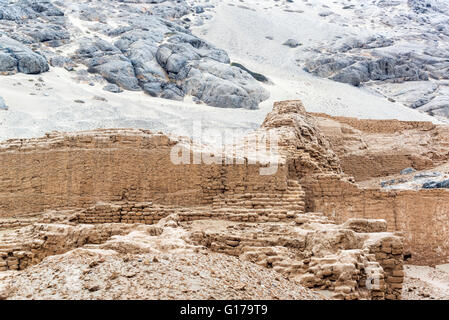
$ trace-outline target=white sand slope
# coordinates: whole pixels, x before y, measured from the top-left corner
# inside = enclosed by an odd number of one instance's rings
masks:
[[[103,84],[90,85],[77,82],[71,78],[71,73],[59,68],[52,68],[52,71],[36,76],[20,74],[7,77],[0,77],[0,94],[5,100],[10,110],[0,112],[0,139],[33,137],[40,136],[52,131],[67,131],[86,130],[98,128],[141,128],[187,136],[191,135],[194,126],[200,124],[204,130],[211,129],[238,129],[244,133],[256,129],[263,120],[265,114],[261,111],[252,111],[241,109],[222,109],[196,104],[191,101],[180,102],[151,97],[141,92],[135,92],[125,91],[119,94],[112,93],[102,90]],[[36,83],[46,86],[36,87]]]

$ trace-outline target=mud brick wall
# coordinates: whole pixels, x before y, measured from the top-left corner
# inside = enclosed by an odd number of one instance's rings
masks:
[[[396,300],[401,299],[403,280],[404,280],[403,261],[403,243],[399,237],[386,237],[375,243],[368,246],[371,254],[374,254],[377,262],[381,265],[385,273],[385,278],[384,280],[386,287],[384,292],[373,293],[374,297],[375,298],[391,300]]]
[[[372,154],[341,156],[341,166],[344,172],[349,175],[355,177],[356,181],[364,181],[374,177],[384,177],[390,175],[396,174],[405,168],[414,168],[417,170],[423,170],[435,167],[434,163],[430,160],[416,155],[410,154],[391,153],[393,154],[382,154],[384,155]]]
[[[271,176],[260,176],[258,164],[221,165],[193,164],[173,164],[170,158],[171,148],[180,141],[161,134],[154,134],[144,130],[97,130],[90,132],[48,135],[44,138],[24,140],[13,140],[0,144],[0,216],[5,217],[18,213],[38,212],[53,209],[88,207],[100,201],[129,201],[138,202],[153,201],[157,203],[177,205],[188,205],[211,204],[214,196],[229,190],[251,191],[256,190],[274,190],[286,188],[285,168],[281,166],[276,174]]]
[[[84,224],[122,223],[126,223],[131,224],[135,223],[154,224],[171,214],[180,212],[181,208],[168,207],[162,206],[155,206],[151,203],[99,203],[83,211],[78,214],[78,222]]]
[[[445,190],[393,191],[384,191],[368,189],[360,189],[356,185],[340,180],[339,175],[318,175],[305,178],[302,182],[306,193],[306,209],[310,211],[322,211],[340,223],[354,217],[373,219],[385,219],[388,223],[388,231],[401,231],[404,235],[404,253],[412,253],[411,263],[431,265],[449,262],[449,191]]]
[[[346,124],[358,130],[369,133],[390,133],[392,134],[399,131],[416,129],[423,130],[432,130],[437,126],[431,122],[423,121],[402,121],[394,119],[375,120],[373,119],[361,119],[349,117],[330,116],[324,113],[307,113],[316,117],[326,118],[338,121],[338,122]]]
[[[372,120],[329,116],[324,114],[313,114],[316,125],[330,143],[334,152],[338,155],[343,172],[354,177],[356,181],[364,181],[374,177],[382,177],[397,174],[405,168],[412,167],[417,170],[431,169],[447,162],[449,141],[449,126],[437,125],[430,122],[422,122],[391,120]],[[404,143],[396,145],[399,140]]]
[[[131,224],[135,223],[150,224],[156,224],[162,219],[172,214],[178,214],[180,221],[188,221],[208,219],[217,219],[243,222],[290,221],[295,217],[292,213],[291,215],[285,210],[260,210],[256,209],[252,210],[243,210],[232,208],[218,209],[214,209],[210,207],[183,207],[159,205],[147,202],[143,203],[119,202],[113,203],[99,203],[89,208],[81,210],[77,213],[77,222],[83,224],[123,223]]]
[[[27,226],[35,222],[37,222],[37,219],[3,219],[1,220],[0,221],[0,230],[10,229],[22,227]]]

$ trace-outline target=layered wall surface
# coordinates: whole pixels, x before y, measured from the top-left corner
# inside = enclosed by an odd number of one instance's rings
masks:
[[[20,213],[38,212],[47,209],[71,207],[84,207],[100,201],[154,201],[160,203],[187,205],[212,204],[214,196],[229,190],[242,192],[286,189],[285,171],[281,163],[273,175],[263,176],[259,175],[259,165],[246,163],[232,165],[193,163],[194,154],[188,142],[174,139],[164,135],[138,130],[101,130],[68,134],[56,134],[40,139],[9,141],[0,145],[0,161],[2,165],[0,184],[0,215],[5,216]],[[171,158],[173,147],[178,144],[184,144],[193,162],[186,164],[173,162]]]

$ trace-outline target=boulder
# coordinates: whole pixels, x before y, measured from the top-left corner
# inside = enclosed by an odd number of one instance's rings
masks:
[[[45,58],[41,54],[34,52],[23,44],[4,35],[0,35],[0,72],[8,74],[13,74],[19,72],[27,74],[38,74],[49,70],[49,66]]]
[[[293,39],[288,39],[287,41],[282,44],[291,48],[295,48],[301,45],[297,40]]]
[[[422,188],[427,189],[440,189],[445,188],[449,189],[449,178],[448,180],[438,181],[440,182],[433,181],[427,182],[423,184]]]
[[[193,95],[202,101],[212,106],[220,107],[237,108],[256,109],[259,103],[269,98],[269,93],[257,83],[255,79],[245,71],[239,68],[224,64],[211,60],[189,63],[181,73],[186,75],[182,82],[182,88],[185,93]]]
[[[69,42],[70,38],[70,34],[64,27],[57,25],[49,24],[40,24],[38,28],[24,28],[23,33],[33,39],[34,42],[45,42],[53,47],[57,47],[65,43]]]
[[[401,170],[400,174],[403,175],[409,174],[412,173],[416,171],[414,168],[406,168],[402,170]]]
[[[137,91],[141,90],[138,84],[138,81],[135,75],[133,65],[128,61],[114,60],[95,66],[89,68],[88,71],[92,73],[98,73],[105,79],[113,84],[115,84],[126,90]]]
[[[69,71],[73,71],[75,66],[75,62],[71,59],[67,57],[56,55],[54,56],[52,56],[48,59],[51,66],[56,67],[60,67],[64,68]]]
[[[8,110],[8,107],[5,102],[3,98],[1,96],[0,99],[0,110]]]
[[[110,83],[115,84],[123,89],[136,91],[141,90],[138,83],[132,63],[118,48],[106,41],[101,39],[84,39],[81,43],[80,48],[75,53],[73,59],[79,61],[87,66],[90,73],[97,73],[99,74]]]
[[[114,93],[118,93],[123,92],[123,89],[122,89],[118,86],[115,84],[110,84],[106,85],[103,89],[103,90],[108,91]]]

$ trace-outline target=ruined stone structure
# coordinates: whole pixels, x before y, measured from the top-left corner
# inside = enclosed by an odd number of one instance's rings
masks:
[[[0,159],[2,166],[0,189],[0,210],[2,217],[16,213],[28,213],[42,211],[48,209],[72,207],[85,207],[100,201],[154,201],[160,203],[186,205],[212,204],[214,197],[230,190],[234,192],[278,190],[286,190],[285,168],[280,164],[276,175],[259,176],[259,166],[249,164],[221,166],[217,165],[173,164],[170,158],[172,147],[178,143],[186,145],[193,158],[198,151],[191,147],[188,141],[140,130],[100,130],[70,134],[51,134],[44,138],[27,140],[13,140],[0,145]]]
[[[319,174],[306,177],[300,181],[306,191],[306,210],[323,211],[340,222],[352,217],[384,219],[388,221],[388,231],[402,231],[405,238],[405,251],[412,256],[409,262],[425,265],[433,265],[447,262],[449,258],[449,204],[449,191],[445,189],[423,190],[380,190],[379,184],[362,187],[350,182],[348,178],[333,174]],[[432,124],[427,122],[412,122],[392,120],[363,120],[351,118],[336,117],[320,114],[313,114],[317,126],[329,141],[340,159],[343,171],[358,181],[373,179],[399,173],[402,169],[411,167],[417,170],[430,170],[449,162],[449,126]]]
[[[438,125],[428,122],[420,122],[389,120],[371,120],[328,116],[330,115],[312,113],[315,124],[332,146],[332,150],[337,154],[340,160],[342,169],[346,174],[352,176],[358,181],[363,181],[375,177],[382,177],[397,173],[406,168],[411,167],[417,170],[431,169],[448,162],[449,154],[449,125]]]
[[[403,277],[403,247],[401,238],[386,232],[386,223],[382,220],[350,220],[345,224],[338,226],[321,213],[293,214],[290,210],[290,215],[282,220],[278,218],[263,222],[258,222],[258,209],[251,209],[247,216],[221,213],[217,214],[211,213],[207,207],[191,208],[155,205],[151,203],[120,203],[110,204],[102,203],[89,208],[72,211],[47,213],[42,219],[5,236],[0,235],[0,271],[9,270],[22,270],[41,261],[46,257],[67,252],[73,249],[88,245],[102,245],[117,235],[125,235],[135,228],[135,223],[148,224],[155,227],[146,231],[155,237],[163,233],[161,226],[176,227],[180,226],[189,231],[190,242],[194,245],[201,245],[215,252],[236,256],[240,258],[277,271],[309,288],[319,289],[333,298],[344,299],[400,299]],[[52,219],[59,219],[58,224]],[[204,219],[206,224],[200,225]]]
[[[448,128],[427,123],[388,121],[366,121],[306,113],[299,100],[277,103],[260,128],[241,142],[248,144],[264,135],[276,135],[279,143],[279,156],[276,161],[277,171],[271,175],[260,175],[260,169],[267,163],[253,163],[243,156],[241,162],[228,163],[224,160],[214,164],[174,164],[170,157],[174,146],[188,152],[191,158],[209,152],[187,139],[141,130],[122,129],[101,130],[65,134],[53,133],[39,139],[13,140],[0,144],[0,230],[22,227],[23,241],[6,238],[0,248],[0,269],[22,269],[39,262],[45,256],[63,252],[86,244],[104,242],[116,232],[128,232],[126,225],[137,224],[155,225],[174,215],[177,224],[189,231],[191,242],[217,252],[233,255],[275,269],[309,287],[330,292],[333,298],[396,299],[400,297],[403,276],[402,267],[404,253],[412,253],[412,261],[418,263],[436,263],[448,258],[449,240],[449,192],[444,190],[412,191],[383,191],[378,188],[363,188],[354,182],[395,172],[412,165],[416,168],[428,168],[447,162]],[[417,138],[422,144],[399,152],[389,136],[393,132],[410,141]],[[374,140],[382,138],[392,150],[376,150]],[[42,230],[59,230],[52,233],[58,240],[41,243],[43,238],[50,239]],[[200,222],[204,220],[223,222],[218,230]],[[74,240],[67,244],[62,239],[69,233]],[[97,238],[88,232],[102,229]],[[124,225],[111,231],[109,224]],[[61,230],[47,225],[62,224]]]
[[[303,181],[308,192],[307,201],[307,210],[316,210],[324,212],[329,216],[335,218],[337,222],[343,222],[352,217],[384,219],[388,222],[388,231],[402,231],[404,236],[405,253],[412,255],[409,262],[424,265],[434,265],[448,262],[449,255],[448,229],[449,223],[449,190],[425,190],[415,191],[411,190],[399,191],[381,191],[377,189],[362,189],[350,183],[343,181],[337,176],[324,176],[309,177]]]

